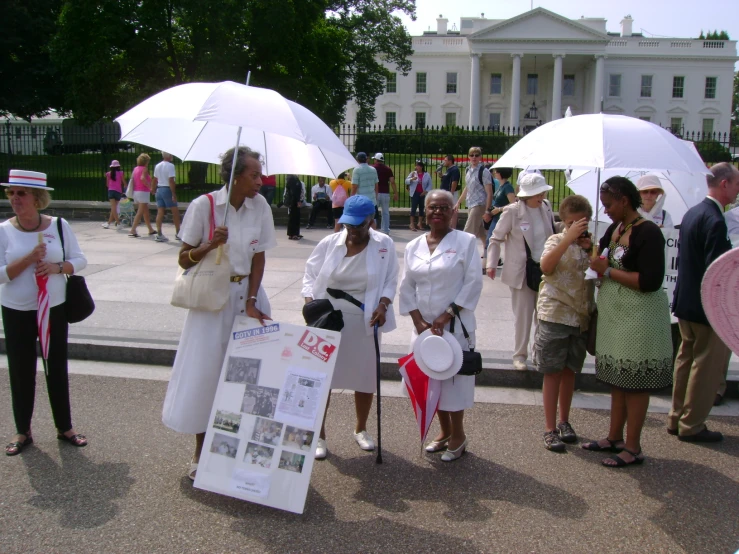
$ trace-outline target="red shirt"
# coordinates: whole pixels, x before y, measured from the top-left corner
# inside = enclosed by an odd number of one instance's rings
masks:
[[[262,186],[276,186],[276,178],[274,175],[268,176],[262,175],[261,180]]]
[[[389,179],[394,176],[392,169],[388,166],[378,161],[372,166],[376,169],[378,176],[378,193],[390,193],[389,183]]]
[[[423,193],[423,187],[422,183],[423,183],[424,172],[418,172],[417,175],[418,175],[418,179],[416,187],[416,194],[420,194],[419,195]]]

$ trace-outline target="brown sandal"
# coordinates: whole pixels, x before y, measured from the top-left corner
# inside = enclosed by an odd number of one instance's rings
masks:
[[[33,437],[29,434],[20,434],[27,438],[23,441],[15,441],[8,443],[5,447],[5,452],[7,456],[13,456],[17,455],[21,453],[25,447],[31,445],[33,442]]]
[[[57,439],[65,442],[69,442],[71,444],[76,447],[82,447],[87,446],[88,442],[85,436],[78,433],[68,437],[61,433],[57,435]]]

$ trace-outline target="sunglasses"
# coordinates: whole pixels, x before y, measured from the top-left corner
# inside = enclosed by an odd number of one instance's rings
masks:
[[[640,191],[640,192],[643,196],[644,194],[651,195],[657,195],[661,194],[661,191],[658,189],[649,189]]]
[[[481,157],[481,154],[476,154],[477,153],[473,154],[469,154],[469,156],[470,158],[475,157]]]
[[[342,224],[347,230],[351,229],[354,230],[361,229],[366,226],[368,225],[369,221],[366,221],[358,225],[354,225],[346,223]]]
[[[29,193],[25,191],[21,190],[17,191],[6,189],[5,193],[8,198],[10,198],[17,195],[19,197],[24,197]]]
[[[451,210],[451,207],[448,205],[430,205],[426,207],[426,211],[431,212],[436,212],[445,213]]]

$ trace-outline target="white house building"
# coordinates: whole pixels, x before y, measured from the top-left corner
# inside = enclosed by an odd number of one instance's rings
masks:
[[[737,59],[736,41],[675,38],[648,38],[633,32],[633,19],[628,15],[622,20],[620,33],[607,33],[605,18],[569,19],[542,8],[537,8],[510,19],[500,20],[473,17],[461,19],[459,30],[449,30],[447,18],[437,18],[437,29],[413,38],[412,70],[406,77],[396,73],[387,83],[385,92],[376,101],[375,125],[416,126],[438,126],[465,125],[489,127],[528,127],[562,117],[568,106],[574,115],[600,112],[633,116],[667,127],[682,128],[688,131],[729,132],[734,66]],[[351,103],[347,107],[347,122],[356,122],[357,106]]]

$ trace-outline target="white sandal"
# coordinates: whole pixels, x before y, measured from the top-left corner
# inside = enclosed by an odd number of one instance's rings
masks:
[[[189,470],[188,474],[188,478],[192,481],[194,481],[195,480],[198,467],[198,463],[194,462],[191,461]]]
[[[439,440],[435,440],[431,442],[425,447],[425,451],[429,453],[433,453],[438,452],[446,448],[447,444],[451,437],[451,435],[447,437]]]

